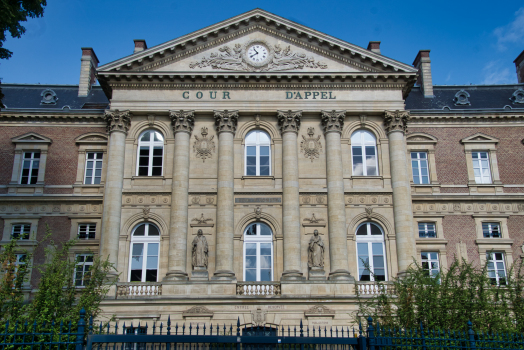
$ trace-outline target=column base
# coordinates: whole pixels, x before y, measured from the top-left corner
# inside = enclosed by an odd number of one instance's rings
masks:
[[[112,271],[107,273],[104,279],[104,283],[107,284],[113,284],[117,282],[119,282],[119,275],[116,271]]]
[[[399,271],[397,274],[397,278],[399,279],[403,279],[407,277],[408,275],[408,271],[404,270],[403,271]]]
[[[354,280],[349,271],[341,269],[339,269],[329,273],[329,275],[328,279],[331,280],[348,280],[346,281]]]
[[[325,272],[324,268],[320,267],[311,267],[310,266],[308,279],[311,280],[326,280]]]
[[[209,279],[209,277],[207,269],[204,267],[194,267],[194,269],[191,273],[191,280],[200,281],[208,281]]]
[[[217,270],[211,278],[211,280],[219,280],[232,281],[236,281],[236,276],[234,272],[229,270]]]
[[[285,281],[300,280],[306,280],[306,279],[303,275],[303,273],[298,270],[287,270],[289,271],[285,271],[282,273],[281,280]]]
[[[184,272],[179,270],[174,270],[176,271],[168,271],[166,275],[163,279],[164,282],[179,281],[184,281],[188,280],[188,274]]]

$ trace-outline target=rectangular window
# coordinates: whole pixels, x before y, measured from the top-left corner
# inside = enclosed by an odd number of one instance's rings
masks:
[[[384,249],[382,242],[366,242],[364,243],[357,243],[358,264],[359,270],[359,281],[385,281],[386,277]]]
[[[500,224],[496,223],[482,223],[483,237],[486,238],[501,238]]]
[[[420,238],[436,238],[436,231],[435,224],[433,223],[418,223],[418,227],[419,235]]]
[[[75,286],[80,287],[85,286],[88,282],[90,275],[90,271],[93,264],[94,256],[91,254],[77,254],[76,259],[75,280]]]
[[[438,275],[440,269],[439,266],[438,252],[421,252],[421,256],[422,268],[427,271],[429,276],[434,277]]]
[[[103,156],[103,152],[86,152],[86,160],[85,177],[84,184],[100,184],[101,180],[102,168]]]
[[[485,254],[488,262],[487,267],[488,275],[493,285],[506,285],[506,274],[504,257],[504,253],[500,252],[489,252]]]
[[[12,230],[11,237],[17,239],[28,240],[30,236],[30,231],[31,225],[29,224],[16,224],[12,226]]]
[[[40,159],[40,152],[24,152],[21,176],[20,180],[20,184],[35,184],[37,183],[39,167]]]
[[[89,224],[79,224],[78,229],[78,238],[81,239],[95,239],[96,228],[96,224],[95,223],[91,223]]]
[[[132,248],[130,272],[130,282],[157,282],[158,261],[159,243],[133,243]]]
[[[428,160],[427,153],[425,152],[411,152],[411,162],[412,166],[413,180],[414,184],[429,184]]]
[[[475,181],[478,184],[490,184],[492,183],[489,163],[488,152],[472,152],[473,166]]]

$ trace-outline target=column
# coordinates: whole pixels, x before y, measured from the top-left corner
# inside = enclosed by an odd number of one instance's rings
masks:
[[[215,124],[218,136],[218,170],[217,193],[217,212],[216,251],[216,270],[212,279],[217,280],[236,280],[233,267],[234,257],[234,149],[234,136],[236,129],[238,117],[238,111],[225,111],[214,111],[215,120]]]
[[[104,190],[104,196],[101,233],[101,241],[100,254],[103,259],[107,258],[119,271],[117,264],[118,260],[119,240],[121,224],[122,191],[123,185],[125,149],[125,141],[128,129],[130,125],[131,115],[129,111],[110,110],[105,113],[107,128],[109,135],[107,175]],[[109,277],[118,278],[117,272],[112,271]]]
[[[394,221],[399,275],[404,274],[412,262],[415,255],[415,240],[413,232],[413,218],[410,179],[408,172],[407,157],[407,151],[405,138],[405,134],[407,130],[407,123],[410,119],[409,111],[385,111],[384,124],[386,131],[388,135],[390,156],[391,171],[393,195],[393,205]]]
[[[281,280],[300,280],[304,279],[301,267],[301,250],[299,196],[298,152],[297,139],[300,125],[301,111],[292,111],[278,111],[278,120],[283,140],[283,164],[282,168],[283,186],[283,249],[284,253],[283,270]]]
[[[164,279],[165,281],[188,280],[187,267],[187,247],[188,225],[188,200],[189,178],[190,139],[194,124],[194,111],[169,111],[175,138],[172,188],[170,221],[169,242],[168,271]]]
[[[328,193],[328,213],[330,266],[331,270],[328,278],[331,280],[350,280],[351,276],[349,271],[347,247],[346,217],[341,147],[341,134],[343,127],[345,115],[345,111],[322,111],[322,123],[326,140],[327,185]]]

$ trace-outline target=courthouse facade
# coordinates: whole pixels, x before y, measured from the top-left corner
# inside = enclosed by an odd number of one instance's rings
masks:
[[[455,257],[480,265],[491,259],[488,271],[494,283],[504,283],[509,266],[522,259],[524,238],[524,104],[523,53],[515,61],[520,84],[489,86],[436,86],[432,85],[429,51],[421,50],[411,66],[381,55],[379,42],[370,42],[367,50],[257,9],[149,49],[144,40],[135,40],[134,54],[101,66],[92,48],[82,48],[80,85],[3,85],[5,107],[0,113],[0,226],[3,244],[18,236],[22,247],[32,250],[48,224],[56,241],[79,237],[73,253],[79,263],[74,281],[80,289],[94,255],[106,256],[118,269],[117,283],[102,305],[104,313],[120,320],[166,321],[169,314],[172,321],[206,324],[218,322],[269,325],[294,325],[302,318],[310,325],[352,325],[358,290],[362,295],[377,293],[375,281],[388,281],[406,271],[414,258],[432,273],[448,266]],[[29,294],[40,276],[34,269],[26,286]],[[31,263],[40,264],[46,257],[38,247]]]

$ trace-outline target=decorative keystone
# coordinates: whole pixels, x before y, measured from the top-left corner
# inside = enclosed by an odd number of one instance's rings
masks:
[[[396,131],[400,131],[407,134],[407,124],[411,119],[409,111],[401,111],[397,110],[395,111],[385,111],[384,120],[385,128],[387,133]]]
[[[185,111],[181,110],[179,111],[170,111],[169,113],[172,123],[173,131],[174,133],[181,132],[186,132],[191,134],[194,127],[195,120],[194,117],[194,110],[189,110]]]
[[[215,121],[215,125],[217,133],[224,132],[231,132],[235,134],[238,120],[238,110],[228,111],[230,110],[218,111],[214,110]]]
[[[115,131],[119,131],[127,134],[130,124],[132,115],[129,110],[125,111],[121,111],[117,110],[105,110],[105,117],[107,124],[107,133],[111,133]]]
[[[330,111],[321,111],[322,115],[321,120],[324,133],[335,131],[341,133],[343,128],[346,111],[339,111],[334,110]]]
[[[280,128],[282,134],[289,131],[293,132],[298,133],[300,126],[301,121],[302,111],[293,111],[290,110],[286,111],[277,111],[277,115]]]

